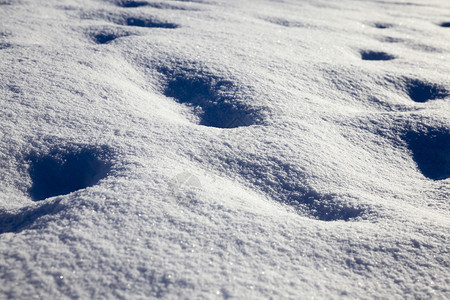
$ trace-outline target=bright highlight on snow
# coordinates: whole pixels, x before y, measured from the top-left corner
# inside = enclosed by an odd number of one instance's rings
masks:
[[[450,187],[450,3],[439,0],[340,0],[196,0],[138,1],[116,0],[0,0],[0,92],[0,299],[338,299],[450,299],[449,277]]]

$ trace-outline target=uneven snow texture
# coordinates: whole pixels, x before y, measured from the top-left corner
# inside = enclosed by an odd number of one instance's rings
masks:
[[[335,0],[202,0],[138,1],[116,0],[0,0],[0,299],[139,299],[156,297],[189,299],[334,298],[450,299],[450,2],[441,0]]]

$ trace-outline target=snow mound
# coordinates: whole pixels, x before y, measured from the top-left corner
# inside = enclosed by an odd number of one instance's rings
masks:
[[[370,0],[364,1],[298,0],[50,0],[46,1],[0,0],[0,187],[0,299],[267,299],[388,298],[448,299],[450,216],[450,107],[448,19],[450,4],[440,0]]]

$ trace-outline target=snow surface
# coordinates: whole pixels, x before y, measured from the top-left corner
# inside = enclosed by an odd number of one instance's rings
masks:
[[[450,299],[450,285],[450,2],[446,0],[341,0],[247,0],[145,1],[95,0],[0,0],[0,108],[0,299],[140,299],[153,297],[195,299],[325,298]]]

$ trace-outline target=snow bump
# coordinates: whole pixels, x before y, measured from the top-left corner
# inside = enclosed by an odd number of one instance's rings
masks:
[[[29,190],[30,197],[35,201],[40,201],[55,196],[68,194],[81,189],[95,185],[102,179],[106,177],[112,165],[109,160],[110,152],[106,147],[96,148],[89,146],[86,147],[74,146],[63,148],[57,148],[44,155],[33,153],[26,158],[29,163],[29,174],[33,184]]]

